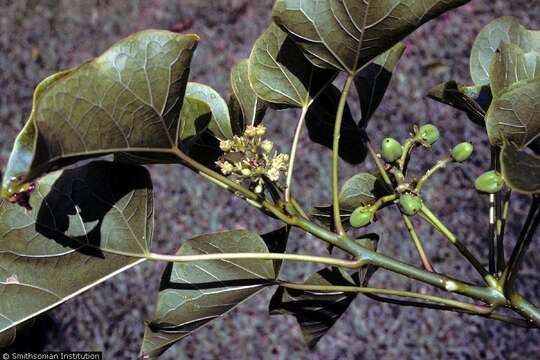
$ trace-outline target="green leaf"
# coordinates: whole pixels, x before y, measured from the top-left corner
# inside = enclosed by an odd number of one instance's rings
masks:
[[[540,75],[540,53],[533,52],[526,53],[516,45],[502,42],[493,57],[490,68],[490,82],[492,93],[495,98],[501,95],[513,85],[521,81],[530,80]]]
[[[467,86],[452,80],[438,85],[433,88],[428,92],[427,96],[432,99],[455,108],[466,113],[472,122],[484,128],[485,124],[484,116],[492,101],[492,94],[489,86]]]
[[[261,122],[267,108],[267,104],[257,97],[257,96],[251,87],[249,80],[249,59],[244,59],[232,67],[231,74],[231,82],[232,92],[231,96],[239,105],[241,112],[240,131],[242,134],[247,125],[255,126]]]
[[[486,116],[486,127],[491,144],[502,145],[503,139],[510,141],[516,145],[520,151],[530,144],[536,141],[540,136],[540,77],[532,80],[522,81],[514,85],[493,101]]]
[[[306,107],[311,103],[321,89],[331,82],[335,76],[335,72],[318,68],[312,65],[305,57],[302,52],[290,37],[275,24],[271,24],[269,28],[258,38],[254,45],[249,58],[249,81],[253,90],[259,98],[269,103],[287,107]]]
[[[212,118],[212,113],[210,108],[206,102],[189,96],[185,96],[179,117],[180,121],[179,134],[179,146],[184,153],[192,153],[192,157],[197,158],[198,150],[202,142],[207,142],[205,134],[209,134],[208,136],[214,137],[207,128]],[[155,154],[144,152],[122,152],[114,154],[114,160],[117,162],[131,164],[150,164],[173,163],[181,163],[176,155],[164,156],[164,154]],[[219,148],[219,142],[215,139],[216,147],[219,151],[214,161],[222,154]],[[204,159],[199,162],[205,162]]]
[[[188,76],[191,57],[199,38],[195,35],[181,35],[166,31],[149,30],[131,35],[114,45],[102,55],[76,68],[53,75],[41,82],[34,93],[33,110],[27,123],[17,138],[7,167],[2,186],[2,197],[9,198],[18,185],[34,179],[53,169],[69,165],[82,159],[101,156],[108,153],[125,152],[167,153],[178,144],[178,120]]]
[[[529,153],[525,151],[521,151],[511,143],[505,142],[500,154],[501,172],[507,186],[519,192],[530,194],[535,194],[540,193],[540,156]]]
[[[291,315],[295,316],[301,328],[304,339],[309,348],[314,348],[317,343],[327,332],[347,309],[358,293],[350,292],[346,293],[342,292],[335,292],[311,291],[291,289],[280,286],[275,293],[270,301],[269,310],[271,315]],[[307,279],[304,284],[308,285],[339,286],[359,286],[351,278],[348,274],[343,272],[336,268],[325,268],[314,274]]]
[[[361,123],[361,127],[366,127],[369,120],[382,101],[391,79],[394,71],[406,47],[404,43],[399,43],[391,49],[377,57],[360,71],[355,77],[354,81],[357,92],[360,99],[362,118]]]
[[[195,98],[185,96],[180,116],[180,122],[179,137],[181,142],[190,142],[196,139],[200,134],[206,130],[212,118],[212,113],[210,108],[207,103]]]
[[[346,181],[343,185],[339,195],[339,201],[340,207],[351,211],[361,206],[365,206],[374,202],[386,193],[384,183],[382,183],[380,179],[371,174],[363,172],[355,175]]]
[[[473,81],[476,85],[490,85],[490,77],[489,70],[494,56],[501,43],[513,44],[520,48],[525,52],[540,51],[540,32],[528,30],[520,24],[517,18],[506,16],[497,19],[491,22],[483,28],[477,37],[473,45],[470,58],[470,70]]]
[[[163,275],[155,315],[147,325],[143,341],[142,352],[145,356],[157,357],[175,343],[211,321],[226,313],[245,300],[266,287],[274,284],[279,268],[272,260],[215,260],[184,263],[169,263]],[[186,241],[178,251],[178,255],[218,253],[237,253],[248,252],[267,253],[270,249],[285,249],[283,230],[263,236],[269,241],[270,246],[256,233],[243,230],[233,230],[199,236]]]
[[[455,7],[465,4],[469,0],[371,0],[359,1],[347,0],[343,1],[327,0],[277,0],[272,13],[274,21],[294,37],[312,63],[321,67],[337,69],[353,74],[379,55],[385,52],[424,23]]]
[[[9,332],[23,322],[60,304],[111,277],[141,262],[140,258],[149,251],[153,233],[153,220],[152,187],[148,172],[142,167],[115,164],[107,162],[94,162],[81,167],[52,173],[37,181],[35,190],[30,199],[32,211],[5,202],[0,205],[0,314],[0,333]]]
[[[229,139],[234,136],[228,106],[226,102],[216,90],[207,85],[194,82],[188,82],[186,89],[186,97],[197,99],[206,103],[210,107],[212,114],[212,118],[208,127],[217,138],[222,139]]]
[[[333,134],[336,114],[341,93],[334,85],[329,85],[315,100],[309,108],[306,114],[306,124],[309,136],[312,141],[332,150],[333,140]],[[367,154],[367,148],[365,142],[365,131],[359,127],[354,120],[348,105],[346,105],[343,116],[339,142],[339,154],[340,158],[352,164],[358,164],[364,161]]]
[[[269,252],[274,253],[284,253],[286,250],[287,243],[290,231],[290,226],[283,226],[283,227],[265,234],[261,235],[261,237],[267,246]],[[274,260],[273,262],[274,270],[276,277],[279,275],[283,260]]]

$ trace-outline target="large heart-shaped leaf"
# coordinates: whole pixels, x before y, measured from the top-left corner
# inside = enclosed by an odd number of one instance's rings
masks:
[[[326,70],[315,67],[307,60],[293,40],[275,24],[271,24],[269,28],[258,38],[254,45],[249,58],[249,80],[252,88],[258,97],[266,102],[280,106],[291,107],[307,107],[317,95],[321,89],[331,82],[335,75],[335,71]]]
[[[525,193],[532,194],[540,193],[540,156],[529,153],[525,151],[520,151],[512,144],[506,141],[500,153],[501,172],[506,184],[514,190]]]
[[[492,101],[492,96],[490,86],[467,86],[452,80],[438,85],[434,87],[428,92],[427,96],[432,99],[453,107],[466,113],[472,122],[483,127],[485,126],[485,113],[488,109]]]
[[[360,127],[366,127],[371,117],[380,104],[385,94],[395,69],[406,47],[403,43],[399,43],[391,49],[377,57],[357,74],[354,81],[360,101],[362,117]]]
[[[10,197],[18,184],[36,178],[54,168],[59,168],[83,159],[116,152],[135,151],[150,153],[166,153],[178,145],[178,120],[188,76],[190,61],[198,40],[197,35],[181,35],[166,31],[149,30],[132,35],[114,45],[102,55],[76,68],[53,75],[41,82],[34,93],[33,109],[27,124],[17,138],[5,174],[2,187],[2,195],[6,198]]]
[[[540,78],[520,82],[511,87],[497,98],[492,103],[486,117],[486,126],[491,144],[502,145],[503,139],[506,139],[513,143],[521,150],[530,144],[538,140],[540,136]]]
[[[237,120],[239,132],[243,132],[247,126],[255,126],[261,122],[267,109],[267,104],[258,97],[251,87],[249,80],[249,59],[244,59],[233,66],[230,77],[232,92],[231,96],[233,100],[237,102],[240,109],[239,120]]]
[[[502,42],[493,57],[490,67],[490,82],[492,93],[495,98],[502,94],[513,85],[521,81],[530,80],[540,75],[540,53],[535,52],[525,53],[521,48],[516,45]]]
[[[153,233],[152,185],[148,172],[141,167],[100,162],[95,162],[81,167],[52,173],[38,180],[30,201],[33,210],[29,210],[4,202],[0,206],[0,332],[14,333],[12,329],[29,319],[58,305],[113,276],[137,264],[149,251]]]
[[[518,19],[506,16],[494,20],[484,27],[477,37],[473,45],[470,58],[470,70],[473,81],[476,85],[490,85],[490,66],[494,56],[501,43],[513,44],[520,48],[525,52],[540,51],[540,32],[528,30],[519,23]]]
[[[232,128],[231,120],[227,103],[225,101],[218,92],[209,86],[204,84],[193,82],[188,82],[186,89],[186,97],[197,99],[206,103],[210,107],[212,114],[212,118],[208,127],[217,138],[224,139],[228,139],[234,137],[234,132]]]
[[[355,0],[277,0],[272,13],[274,21],[292,35],[305,52],[310,61],[321,67],[338,69],[353,74],[376,57],[389,49],[425,22],[451,9],[467,3],[468,0],[368,0],[361,1]]]
[[[329,85],[324,90],[315,100],[309,108],[306,114],[306,124],[309,136],[312,141],[328,148],[332,149],[335,120],[341,93],[334,85]],[[365,142],[365,131],[358,126],[354,120],[348,105],[346,105],[343,116],[339,142],[339,154],[340,158],[352,164],[358,164],[365,160],[367,153],[367,148]]]
[[[154,317],[148,324],[145,332],[142,349],[143,356],[157,357],[175,343],[211,321],[224,314],[262,289],[274,283],[279,271],[279,262],[268,260],[217,260],[168,264],[163,276]],[[279,231],[268,234],[262,237],[253,232],[241,229],[199,236],[186,241],[178,251],[178,255],[218,253],[232,253],[251,252],[266,253],[270,251],[284,251],[288,231]]]
[[[272,297],[269,307],[270,314],[275,315],[291,315],[295,316],[301,328],[304,339],[309,348],[313,348],[317,343],[335,323],[346,310],[357,295],[357,293],[351,292],[335,292],[314,291],[290,289],[280,286]],[[358,286],[348,274],[336,268],[325,268],[314,274],[305,281],[304,285],[343,286]]]

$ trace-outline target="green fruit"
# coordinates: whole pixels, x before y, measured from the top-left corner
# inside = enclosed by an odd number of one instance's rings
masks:
[[[440,135],[438,129],[434,125],[430,124],[425,124],[419,128],[418,135],[422,143],[429,145],[431,145],[434,143],[439,139]]]
[[[382,142],[382,155],[385,161],[389,162],[393,162],[400,158],[402,154],[402,147],[400,143],[394,139],[392,138],[385,138]]]
[[[350,222],[351,226],[356,227],[362,227],[367,225],[372,221],[373,215],[373,214],[369,207],[368,208],[364,207],[359,207],[354,210],[352,214],[351,213]]]
[[[404,214],[411,216],[416,214],[422,207],[422,199],[418,196],[411,194],[407,193],[402,195],[401,196],[399,201],[401,210]]]
[[[478,191],[488,193],[495,193],[501,190],[502,186],[504,185],[504,181],[502,177],[498,172],[492,170],[484,173],[478,177],[475,181],[475,187]]]
[[[471,155],[474,149],[474,148],[472,144],[467,142],[463,142],[455,146],[454,147],[451,152],[451,155],[454,160],[458,162],[462,162],[468,159]]]

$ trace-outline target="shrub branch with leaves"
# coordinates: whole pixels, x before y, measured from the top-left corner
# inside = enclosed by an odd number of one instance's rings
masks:
[[[435,147],[440,132],[433,124],[414,124],[407,140],[383,139],[379,154],[365,130],[369,120],[380,103],[405,47],[400,41],[425,22],[469,1],[463,0],[349,1],[345,2],[277,0],[273,9],[273,24],[256,40],[249,58],[237,63],[231,71],[232,95],[227,103],[213,88],[189,81],[190,63],[199,39],[196,35],[153,30],[132,34],[87,64],[49,76],[36,88],[31,116],[17,138],[3,178],[0,211],[0,345],[10,345],[20,329],[35,317],[114,275],[146,260],[166,262],[154,316],[147,323],[140,356],[157,357],[175,343],[268,286],[278,286],[270,304],[270,313],[296,316],[308,345],[313,347],[360,293],[381,302],[467,313],[530,328],[540,327],[540,310],[515,289],[521,263],[540,223],[540,32],[525,29],[515,18],[505,17],[493,21],[479,34],[471,54],[471,74],[474,84],[470,86],[451,81],[431,89],[428,96],[465,112],[474,123],[485,128],[491,145],[492,164],[475,182],[476,190],[490,195],[489,259],[480,259],[437,217],[421,194],[425,185],[439,170],[467,160],[474,151],[469,142],[459,143],[422,176],[409,175],[408,165],[417,147]],[[174,256],[151,252],[154,207],[151,177],[142,165],[151,163],[182,164],[282,223],[282,227],[264,235],[241,229],[203,235],[185,241]],[[305,124],[312,140],[332,150],[331,204],[306,211],[294,196],[294,166],[299,138]],[[435,270],[410,219],[417,215],[441,233],[481,275],[483,284],[453,278]],[[377,251],[379,236],[354,230],[370,226],[386,207],[397,207],[418,253],[420,266]],[[301,109],[289,155],[277,152],[261,123],[268,108]],[[530,195],[530,210],[510,256],[504,255],[505,227],[512,191]],[[379,268],[443,290],[444,296],[369,286],[370,276]],[[329,245],[329,256],[285,253],[290,228],[298,228]],[[278,277],[283,261],[311,262],[325,266],[302,283],[294,283]],[[339,158],[356,166],[369,155],[378,169],[376,173],[360,172],[339,186]],[[361,103],[361,120],[356,122],[347,103],[354,85]],[[73,166],[80,161],[114,154],[114,161],[101,160]]]

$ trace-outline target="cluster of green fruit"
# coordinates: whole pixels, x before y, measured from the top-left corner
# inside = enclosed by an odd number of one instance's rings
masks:
[[[421,188],[417,181],[405,182],[405,164],[412,148],[417,145],[421,145],[425,147],[430,147],[441,137],[438,128],[430,123],[415,128],[412,135],[403,145],[396,140],[390,137],[383,139],[381,146],[381,155],[389,168],[396,169],[393,173],[396,177],[398,185],[393,191],[397,196],[388,198],[394,203],[399,204],[400,211],[407,216],[412,216],[418,213],[423,207],[423,203],[420,193]],[[449,157],[441,161],[424,175],[426,179],[435,171],[445,166],[449,162],[463,162],[470,158],[474,149],[473,145],[468,142],[462,142],[451,149]],[[486,193],[494,193],[500,191],[504,183],[500,174],[495,171],[488,171],[477,178],[474,185],[478,191]],[[376,213],[381,207],[380,201],[370,205],[358,207],[352,212],[349,222],[354,227],[362,227],[371,223],[374,219]]]

